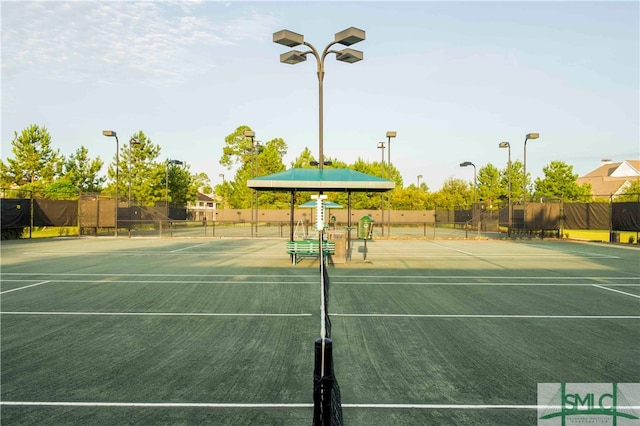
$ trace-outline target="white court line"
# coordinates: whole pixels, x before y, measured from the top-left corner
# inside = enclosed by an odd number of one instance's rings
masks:
[[[313,408],[314,403],[156,403],[134,402],[68,402],[46,401],[0,401],[0,405],[11,406],[41,406],[64,407],[132,407],[155,408],[240,408],[244,409],[253,408]],[[525,410],[536,410],[540,408],[563,408],[559,406],[542,406],[527,404],[396,404],[347,403],[341,404],[342,408],[393,409],[442,409],[465,410],[508,409]],[[628,406],[629,409],[638,410],[640,406]]]
[[[640,299],[640,296],[638,295],[633,294],[610,288],[603,286],[595,284],[592,284],[592,286],[602,289],[618,293]]]
[[[311,408],[315,405],[311,403],[201,403],[155,403],[133,402],[67,402],[45,401],[0,401],[0,405],[13,406],[52,406],[75,407],[138,407],[171,408]],[[342,408],[410,409],[462,409],[466,410],[493,409],[519,409],[534,410],[538,409],[538,405],[518,404],[341,404]],[[627,407],[634,409],[640,408],[640,407]],[[550,408],[545,405],[544,408]]]
[[[181,313],[159,312],[69,312],[47,311],[8,311],[6,312],[0,311],[0,315],[58,315],[62,316],[66,315],[89,316],[189,316],[212,317],[309,317],[313,314],[305,313],[289,314],[285,313],[281,314],[240,313]]]
[[[640,276],[622,277],[596,276],[526,276],[486,276],[464,275],[393,275],[392,278],[405,279],[423,279],[425,280],[437,278],[442,279],[474,279],[479,278],[483,279],[512,280],[542,280],[546,281],[551,280],[638,280],[640,284]],[[12,272],[0,272],[0,275],[7,276],[59,276],[116,277],[120,276],[135,277],[237,277],[237,274],[165,274],[143,273],[68,273]],[[317,278],[317,273],[315,274],[274,274],[270,275],[260,274],[242,274],[242,276],[249,277],[278,277]],[[351,280],[359,279],[378,278],[383,277],[379,275],[359,275],[355,276],[331,273],[330,278],[347,278]]]
[[[448,247],[438,244],[431,242],[428,243],[433,246],[434,246],[448,250],[450,250],[464,254],[469,255],[473,255],[472,253],[461,250],[456,249]]]
[[[529,286],[536,287],[542,286],[565,287],[581,287],[592,286],[595,284],[587,283],[555,283],[551,282],[543,283],[508,283],[510,282],[498,283],[470,282],[404,282],[400,281],[370,282],[333,281],[332,284],[338,285],[396,285],[419,286],[471,286],[478,287],[482,286],[525,287]],[[640,286],[640,283],[616,283],[611,285],[627,287],[636,287]]]
[[[0,295],[28,288],[30,287],[42,285],[48,283],[52,281],[47,280],[49,281],[44,281],[42,282],[13,289],[0,292]]]
[[[512,277],[498,276],[451,275],[394,275],[393,278],[404,279],[432,279],[436,278],[445,279],[473,279],[477,278],[486,279],[537,280],[633,280],[640,280],[640,276],[624,277],[592,276],[575,276],[571,277],[563,276],[516,276]],[[237,274],[165,274],[143,273],[68,273],[12,272],[0,272],[0,275],[15,276],[86,276],[109,277],[119,276],[138,277],[237,277]],[[306,278],[308,277],[317,278],[317,273],[315,274],[302,274],[298,275],[286,274],[275,274],[271,275],[259,274],[242,274],[246,277],[291,277]],[[331,279],[338,278],[358,279],[373,278],[381,278],[381,275],[360,275],[354,276],[330,273]]]
[[[309,408],[313,407],[313,403],[257,403],[253,404],[231,403],[148,403],[126,402],[66,402],[44,401],[0,401],[0,405],[15,406],[55,406],[78,407],[156,407],[160,408],[164,407],[169,408]]]
[[[156,285],[167,284],[212,284],[236,285],[251,284],[276,285],[312,285],[317,284],[317,281],[234,281],[230,280],[220,281],[210,281],[164,280],[157,281],[153,280],[114,280],[110,281],[98,280],[80,280],[76,279],[72,280],[66,280],[54,279],[50,282],[65,283],[101,284],[152,284]],[[33,280],[10,280],[4,279],[3,282],[28,282]],[[590,286],[590,284],[581,284],[585,286]],[[618,285],[623,286],[626,284],[615,284]]]
[[[70,250],[56,251],[51,251],[44,250],[40,251],[26,251],[21,253],[24,255],[100,255],[138,255],[165,256],[176,252],[174,251],[146,251],[138,250],[104,251],[74,251]],[[254,250],[248,250],[221,249],[192,253],[179,253],[185,256],[208,255],[214,254],[221,255],[226,254],[231,256],[234,255],[255,255],[256,251]],[[278,256],[286,259],[287,255],[283,247],[282,254],[271,252],[263,253],[259,254],[263,257],[274,256]],[[196,247],[194,246],[190,246],[187,248]],[[179,249],[175,251],[181,251]]]
[[[403,318],[478,318],[482,319],[503,318],[530,319],[640,319],[640,315],[521,315],[499,314],[360,314],[338,313],[330,313],[329,317],[380,317]]]
[[[141,273],[109,273],[105,274],[91,273],[49,273],[27,272],[18,272],[14,273],[6,272],[1,272],[0,275],[19,276],[85,276],[108,277],[116,277],[120,276],[135,277],[237,277],[237,274],[163,274]],[[258,275],[247,275],[243,274],[242,276],[251,277],[310,277],[318,278],[317,272],[316,274],[300,275],[284,274],[266,275],[262,274]]]
[[[211,242],[208,242],[204,243],[191,246],[188,246],[183,248],[170,251],[170,253],[174,253],[179,252],[185,250],[191,249],[197,247],[207,245]]]

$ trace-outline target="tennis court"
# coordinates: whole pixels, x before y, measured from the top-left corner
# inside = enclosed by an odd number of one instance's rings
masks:
[[[3,424],[141,424],[308,425],[312,422],[313,345],[320,332],[319,260],[306,259],[294,266],[285,252],[285,239],[199,239],[85,238],[2,242],[1,275],[1,416]],[[536,424],[537,383],[640,383],[640,251],[632,246],[552,241],[389,240],[368,242],[365,262],[362,241],[356,244],[351,263],[329,265],[330,287],[329,302],[336,378],[340,384],[345,425],[421,425],[428,424],[515,425]]]

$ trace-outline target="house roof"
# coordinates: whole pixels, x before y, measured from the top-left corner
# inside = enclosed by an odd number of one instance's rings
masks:
[[[199,192],[197,192],[197,201],[215,201],[214,198],[211,197],[203,193]]]
[[[323,169],[307,168],[295,168],[283,172],[255,178],[247,181],[247,186],[253,189],[267,191],[305,191],[309,192],[324,191],[347,192],[385,192],[395,188],[395,182],[348,169],[339,169],[327,168]]]
[[[640,178],[640,160],[627,160],[622,162],[608,163],[602,164],[594,170],[577,179],[578,186],[588,182],[592,188],[592,195],[599,196],[618,195],[624,191],[631,181]]]

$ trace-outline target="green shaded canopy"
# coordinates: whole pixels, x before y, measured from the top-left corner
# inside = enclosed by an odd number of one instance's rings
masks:
[[[322,169],[310,168],[295,168],[283,172],[254,178],[247,181],[247,186],[253,189],[267,191],[297,191],[318,192],[322,191],[345,192],[385,192],[395,188],[395,182],[348,169],[340,169],[326,168]]]
[[[335,208],[339,209],[343,208],[343,206],[337,203],[330,201],[323,201],[323,204],[325,208],[330,209]],[[318,203],[314,200],[312,200],[299,205],[300,208],[316,208]]]

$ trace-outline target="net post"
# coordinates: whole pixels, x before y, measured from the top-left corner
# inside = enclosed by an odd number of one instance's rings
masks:
[[[336,394],[337,390],[333,369],[332,340],[329,338],[318,338],[315,342],[314,391],[314,409],[313,426],[333,426],[341,423],[342,415],[339,405],[332,402],[335,398],[339,400],[339,395]]]

